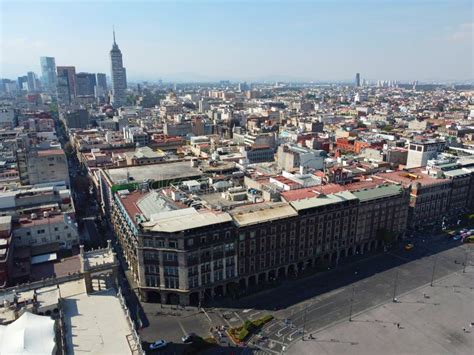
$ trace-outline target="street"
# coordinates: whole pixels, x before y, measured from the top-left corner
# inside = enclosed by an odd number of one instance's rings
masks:
[[[145,342],[151,342],[158,339],[164,339],[175,344],[180,344],[182,335],[193,332],[205,338],[210,336],[210,329],[224,326],[228,328],[239,326],[246,320],[254,320],[270,313],[276,318],[262,329],[260,335],[250,339],[246,352],[253,351],[270,354],[279,353],[288,348],[305,334],[306,336],[342,321],[347,321],[351,314],[355,316],[397,298],[410,291],[430,283],[433,275],[434,285],[448,275],[462,270],[468,246],[441,236],[421,239],[412,240],[416,247],[410,251],[405,251],[402,244],[398,249],[364,258],[350,264],[340,265],[339,268],[300,279],[287,280],[277,287],[233,301],[231,306],[211,307],[200,312],[196,307],[187,307],[183,310],[167,305],[143,303],[143,311],[149,325],[140,331],[140,335]],[[227,348],[224,340],[220,347],[207,352],[218,353],[226,349],[230,351],[237,348]],[[228,304],[228,299],[221,302]]]

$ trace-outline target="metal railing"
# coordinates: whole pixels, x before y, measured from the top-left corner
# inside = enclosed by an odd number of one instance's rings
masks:
[[[142,347],[140,338],[136,329],[136,325],[131,317],[130,312],[128,308],[120,287],[118,288],[117,296],[120,302],[126,318],[128,324],[131,331],[131,337],[134,343],[134,348],[130,342],[127,337],[127,340],[129,343],[132,353],[136,353],[140,355],[145,355],[145,352]]]

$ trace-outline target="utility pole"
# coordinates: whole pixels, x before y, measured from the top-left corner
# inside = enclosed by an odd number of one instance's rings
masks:
[[[397,270],[394,283],[393,296],[393,302],[397,302],[396,295],[398,283],[399,275],[399,271],[397,268]]]
[[[353,305],[355,292],[355,288],[353,284],[352,285],[352,290],[350,302],[350,313],[349,320],[351,323],[352,319]]]
[[[437,254],[434,259],[433,267],[432,272],[430,286],[433,287],[434,278],[437,261],[437,256],[438,258]]]
[[[307,308],[305,308],[303,316],[303,322],[302,337],[302,341],[304,341],[306,323],[306,318]]]

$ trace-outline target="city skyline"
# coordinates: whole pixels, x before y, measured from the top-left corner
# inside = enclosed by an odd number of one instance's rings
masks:
[[[46,56],[55,57],[57,66],[74,66],[81,72],[109,72],[110,33],[115,23],[130,80],[210,81],[214,80],[251,81],[277,80],[286,81],[353,81],[354,72],[361,72],[361,79],[375,80],[464,81],[473,80],[472,41],[473,26],[471,1],[460,0],[453,4],[446,0],[416,1],[380,1],[366,0],[355,3],[350,1],[278,2],[265,1],[256,5],[246,1],[202,1],[194,3],[180,1],[173,3],[166,1],[120,2],[120,6],[110,7],[110,1],[91,2],[52,1],[49,6],[44,2],[2,1],[2,19],[0,77],[16,78],[30,70],[40,74],[39,57]],[[205,16],[213,21],[201,21]],[[26,2],[29,10],[24,12]]]

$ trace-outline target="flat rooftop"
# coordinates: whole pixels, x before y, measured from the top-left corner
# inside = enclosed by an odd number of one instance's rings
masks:
[[[151,221],[143,223],[144,228],[154,232],[161,232],[172,233],[203,227],[210,226],[216,224],[224,223],[232,221],[231,217],[228,213],[222,212],[214,212],[202,210],[198,211],[191,207],[183,209],[159,213],[151,216]]]
[[[159,181],[176,179],[191,178],[202,175],[201,171],[198,168],[190,166],[190,162],[186,161],[182,161],[178,162],[174,162],[137,166],[133,166],[120,168],[105,169],[113,184],[118,184],[123,181],[127,181],[127,177],[129,177],[131,182],[142,182],[145,180],[150,180]]]
[[[76,293],[69,294],[65,297],[63,293],[63,287],[61,287],[61,293],[64,297],[63,302],[65,317],[67,352],[69,354],[81,354],[85,353],[96,354],[132,354],[126,337],[130,333],[130,329],[124,315],[124,312],[113,288],[111,289],[87,295],[85,292],[83,281],[81,280],[76,283]]]
[[[437,184],[445,183],[449,181],[449,179],[439,179],[435,178],[423,173],[423,169],[419,168],[415,169],[411,169],[408,171],[397,171],[382,173],[378,173],[374,176],[384,179],[384,180],[402,184],[403,186],[408,187],[413,183],[419,183],[423,186],[427,186]]]
[[[230,212],[236,225],[240,227],[266,222],[287,218],[297,216],[298,214],[288,203],[279,203],[273,204],[265,203],[261,203],[234,209],[234,210]]]
[[[343,192],[338,192],[333,194],[325,195],[319,195],[318,197],[314,197],[300,200],[292,201],[290,204],[297,210],[303,210],[311,208],[315,208],[327,205],[340,203],[358,199],[351,192],[345,191],[341,191]]]
[[[397,196],[401,193],[402,189],[400,186],[394,185],[383,185],[373,188],[365,189],[352,192],[353,196],[354,195],[362,202],[393,196]]]

